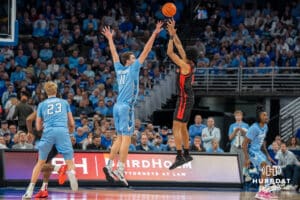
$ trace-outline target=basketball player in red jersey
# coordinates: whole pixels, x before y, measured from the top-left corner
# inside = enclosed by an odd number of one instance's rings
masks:
[[[194,48],[190,48],[185,51],[182,46],[181,42],[176,33],[175,25],[175,21],[172,19],[170,19],[167,24],[168,30],[170,37],[168,45],[167,54],[170,58],[179,68],[179,72],[177,76],[177,86],[179,92],[173,119],[173,132],[176,146],[177,154],[175,162],[171,165],[169,169],[171,170],[188,162],[194,159],[189,155],[189,135],[187,127],[187,122],[189,121],[192,108],[194,104],[194,95],[192,87],[193,77],[193,69],[195,65],[195,61],[198,56],[198,51]],[[173,47],[174,43],[179,53],[179,56],[174,52]],[[182,144],[184,148],[183,155],[182,152]]]

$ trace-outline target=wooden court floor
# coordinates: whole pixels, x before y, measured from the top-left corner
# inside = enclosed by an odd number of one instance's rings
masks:
[[[81,188],[78,192],[74,193],[67,188],[49,188],[49,195],[48,199],[55,200],[241,200],[253,200],[256,192],[250,192],[240,191],[235,189],[231,190],[223,190],[219,188],[212,189],[198,188],[200,189],[194,188],[190,189],[184,188],[161,189],[155,188],[154,189],[148,188],[147,189],[135,188]],[[20,199],[24,192],[25,188],[11,188],[0,188],[0,199]],[[300,194],[295,192],[282,192],[278,194],[278,199],[287,200],[300,200]]]

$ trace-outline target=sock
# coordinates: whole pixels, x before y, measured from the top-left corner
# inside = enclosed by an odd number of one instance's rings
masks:
[[[189,156],[189,149],[184,149],[184,156]]]
[[[27,190],[28,191],[33,191],[35,186],[35,185],[36,184],[31,182],[28,187]]]
[[[44,191],[47,190],[48,184],[47,182],[43,182],[42,186],[40,190]]]
[[[111,160],[109,159],[106,166],[111,169],[113,166],[113,160]]]
[[[124,171],[125,165],[124,167],[124,163],[119,161],[118,164],[118,169]]]
[[[60,166],[56,165],[55,164],[53,171],[58,172],[60,168]]]
[[[177,150],[177,156],[182,156],[182,150]]]
[[[67,170],[67,172],[65,173],[70,174],[74,174],[75,175],[76,174],[75,170]]]

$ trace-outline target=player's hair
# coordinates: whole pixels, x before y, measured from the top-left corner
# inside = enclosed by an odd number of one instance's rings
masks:
[[[131,51],[126,51],[128,52],[123,52],[125,53],[121,54],[121,62],[124,66],[125,65],[127,60],[129,60],[131,55],[133,55],[135,54]]]
[[[236,110],[234,113],[234,115],[240,114],[243,115],[243,112],[240,110]]]
[[[258,106],[257,104],[256,111],[256,120],[259,124],[260,120],[261,122],[260,115],[263,111],[264,113],[265,111],[263,105],[259,104]]]
[[[45,83],[44,88],[47,94],[47,96],[52,96],[57,94],[57,84],[51,81],[49,81]]]
[[[194,62],[195,65],[197,63],[197,59],[199,56],[198,50],[194,47],[187,47],[186,52],[186,58],[189,60]]]

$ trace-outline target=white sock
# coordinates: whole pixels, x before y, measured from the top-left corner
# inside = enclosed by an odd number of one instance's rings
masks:
[[[45,191],[43,190],[47,190],[48,186],[48,183],[47,182],[43,182],[42,186],[40,190]]]
[[[27,190],[28,191],[33,191],[35,186],[35,185],[36,184],[31,182],[28,187]]]
[[[119,161],[118,164],[118,168],[119,170],[123,170],[124,172],[125,165],[124,167],[124,163]]]
[[[53,171],[58,172],[61,166],[55,165]]]
[[[113,160],[111,160],[109,159],[107,163],[107,167],[111,169],[113,166]]]
[[[67,172],[65,173],[70,174],[74,174],[75,175],[76,174],[75,170],[67,170]]]

